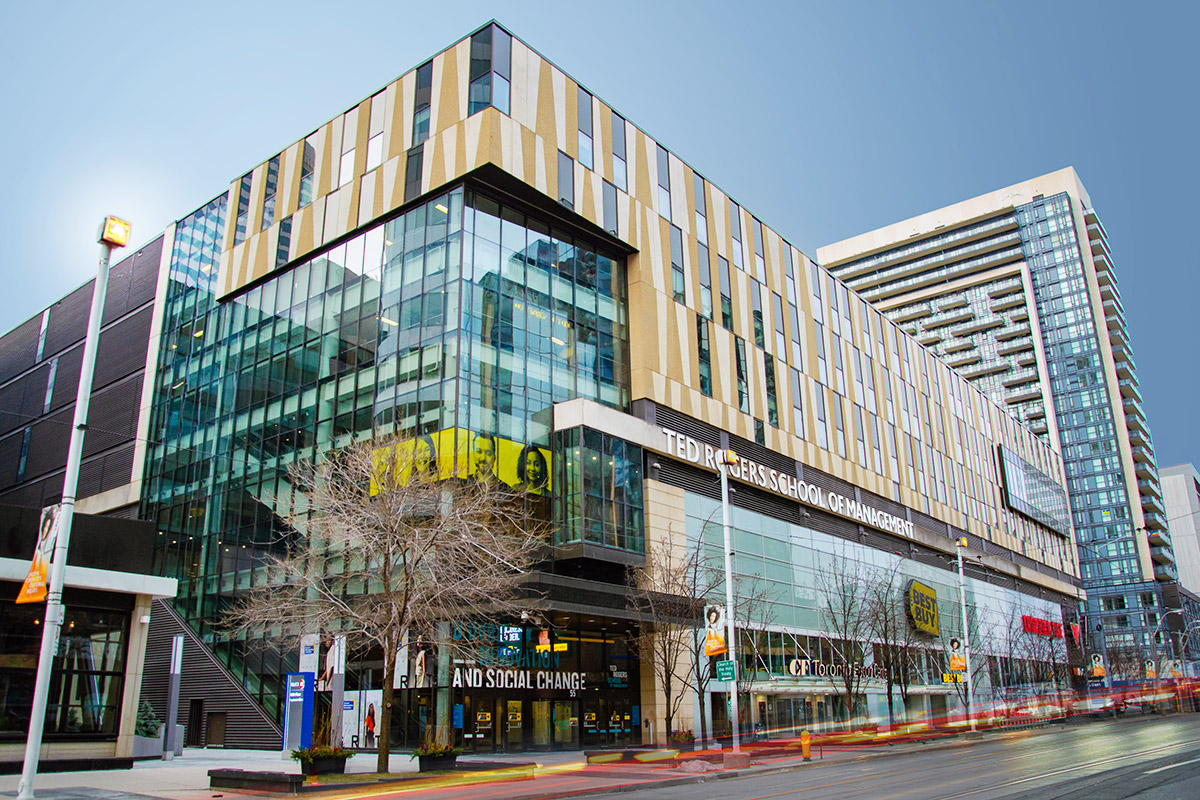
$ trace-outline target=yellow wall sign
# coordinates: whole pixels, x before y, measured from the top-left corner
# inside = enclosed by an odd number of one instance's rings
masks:
[[[916,629],[935,637],[940,635],[939,619],[936,590],[916,580],[910,580],[907,590],[908,610],[910,620]]]

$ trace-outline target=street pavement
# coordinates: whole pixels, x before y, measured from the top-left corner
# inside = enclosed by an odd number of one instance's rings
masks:
[[[460,757],[460,762],[538,763],[532,781],[458,785],[446,777],[416,779],[417,764],[405,754],[392,756],[391,768],[410,780],[365,786],[336,786],[311,796],[315,800],[358,800],[412,793],[431,800],[543,800],[568,796],[628,793],[665,800],[696,800],[700,782],[705,800],[803,796],[807,800],[858,797],[886,800],[938,798],[972,800],[1007,798],[1103,800],[1131,797],[1148,800],[1200,797],[1200,714],[1059,724],[1031,731],[985,733],[978,741],[956,736],[920,743],[814,751],[812,762],[803,762],[798,754],[758,760],[750,768],[727,770],[694,764],[675,767],[630,764],[586,765],[581,752],[535,753]],[[43,774],[37,779],[37,797],[47,800],[206,800],[247,796],[234,791],[209,789],[207,771],[216,767],[298,773],[298,764],[277,752],[189,749],[173,761],[139,761],[132,770]],[[348,762],[347,773],[374,772],[376,755],[362,752]],[[0,798],[15,796],[19,776],[0,776]],[[474,781],[484,776],[468,773]]]

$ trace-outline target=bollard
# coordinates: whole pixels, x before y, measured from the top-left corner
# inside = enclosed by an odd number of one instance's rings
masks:
[[[805,761],[811,761],[811,753],[810,734],[808,730],[802,730],[800,737],[801,749],[804,762]]]

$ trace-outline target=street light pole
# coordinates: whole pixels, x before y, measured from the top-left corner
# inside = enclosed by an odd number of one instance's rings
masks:
[[[963,551],[967,545],[967,537],[960,537],[956,543],[960,602],[961,622],[962,626],[965,663],[966,697],[966,708],[970,724],[971,731],[976,731],[976,724],[975,717],[971,710],[971,704],[973,693],[973,686],[970,641],[970,633],[968,626],[967,604],[965,594],[965,581],[963,559]]]
[[[726,632],[728,657],[734,664],[734,674],[730,689],[730,708],[733,752],[740,752],[739,719],[739,703],[737,687],[737,651],[735,635],[734,603],[728,474],[728,468],[737,463],[737,455],[731,450],[726,450],[721,454],[720,465],[723,539],[724,547],[724,577],[726,593]]]
[[[46,597],[46,608],[21,780],[18,789],[18,800],[32,800],[43,735],[53,661],[58,648],[60,630],[64,617],[64,608],[62,603],[67,553],[71,531],[86,423],[112,250],[127,245],[130,229],[130,223],[110,215],[102,223],[98,240],[101,246],[98,272],[95,284],[77,391],[75,410],[67,456],[57,534],[53,551]]]

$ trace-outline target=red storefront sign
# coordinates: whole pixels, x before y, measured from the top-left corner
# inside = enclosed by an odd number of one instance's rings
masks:
[[[1063,624],[1026,615],[1022,617],[1023,630],[1026,632],[1045,636],[1053,638],[1063,638]]]

